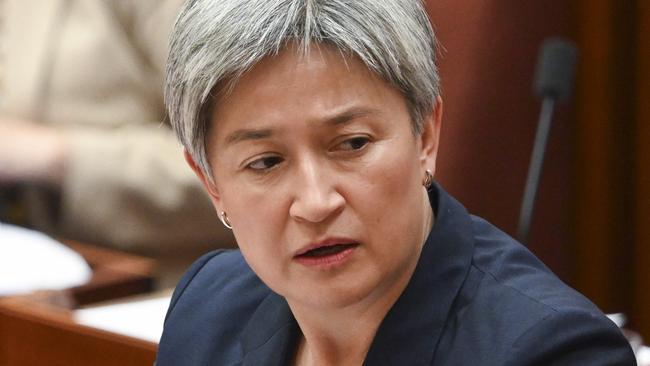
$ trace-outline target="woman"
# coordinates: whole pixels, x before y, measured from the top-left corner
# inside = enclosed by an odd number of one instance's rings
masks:
[[[575,364],[635,364],[629,347],[616,328],[591,303],[559,281],[531,253],[486,222],[470,215],[433,180],[442,112],[432,29],[419,0],[359,0],[352,2],[305,0],[199,0],[186,3],[173,30],[167,73],[166,98],[172,124],[186,150],[186,160],[202,181],[224,225],[232,229],[241,251],[210,253],[195,263],[178,286],[171,303],[159,349],[158,365],[354,365]]]

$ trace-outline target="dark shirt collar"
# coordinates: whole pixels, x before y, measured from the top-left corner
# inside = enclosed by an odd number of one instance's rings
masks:
[[[453,303],[469,270],[473,249],[473,237],[470,217],[463,206],[450,196],[439,185],[435,184],[428,195],[436,217],[434,225],[425,243],[422,253],[410,282],[382,322],[372,343],[365,361],[365,365],[429,365],[434,357],[438,342]],[[242,343],[245,365],[288,365],[294,354],[299,328],[285,300],[272,292],[261,304],[251,318],[243,334]]]

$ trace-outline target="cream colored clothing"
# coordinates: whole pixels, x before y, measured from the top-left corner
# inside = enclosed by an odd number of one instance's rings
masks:
[[[183,160],[181,149],[166,122],[162,94],[162,83],[168,34],[181,1],[140,0],[3,0],[0,45],[2,49],[0,91],[0,123],[10,120],[29,120],[53,126],[64,132],[71,146],[71,155],[67,164],[58,207],[43,211],[44,193],[34,188],[30,205],[35,227],[64,237],[157,255],[162,253],[181,252],[198,247],[220,247],[233,245],[233,238],[221,225],[197,179]]]

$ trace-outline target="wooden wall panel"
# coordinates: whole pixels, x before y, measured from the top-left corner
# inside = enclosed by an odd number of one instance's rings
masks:
[[[635,137],[636,145],[636,173],[634,190],[636,195],[635,207],[636,217],[634,221],[635,225],[635,273],[634,319],[636,328],[642,332],[645,337],[647,343],[650,338],[650,1],[638,0],[635,13],[637,17],[636,60],[636,66],[637,74],[635,78],[636,82],[636,132]]]
[[[576,221],[577,237],[575,259],[577,287],[606,311],[624,311],[631,319],[630,327],[650,338],[650,255],[648,231],[650,206],[648,170],[650,166],[648,147],[650,143],[648,100],[649,39],[648,18],[648,1],[581,0],[576,2],[575,28],[583,59],[579,82],[576,122],[578,126],[576,154],[579,160],[577,174]]]
[[[561,34],[575,40],[580,51],[575,98],[569,105],[562,107],[553,123],[532,228],[531,249],[564,280],[586,295],[606,312],[626,312],[632,321],[631,326],[650,339],[650,128],[649,31],[650,1],[591,0],[522,2],[513,0],[428,0],[427,7],[443,49],[440,62],[445,108],[437,179],[473,212],[486,218],[510,233],[514,233],[540,104],[530,91],[537,50],[544,37]]]
[[[513,0],[429,0],[427,9],[442,47],[439,63],[442,80],[443,98],[445,103],[437,179],[472,212],[487,219],[510,234],[514,235],[541,102],[532,93],[532,83],[538,48],[545,37],[568,34],[570,13],[565,1],[559,0],[524,2]],[[551,132],[547,158],[543,172],[537,209],[535,213],[531,235],[531,248],[561,277],[570,282],[570,268],[566,260],[567,247],[573,242],[570,225],[570,187],[566,182],[571,180],[572,165],[570,108],[563,106],[554,122]]]
[[[576,166],[576,212],[575,221],[577,236],[575,256],[576,284],[581,291],[606,311],[621,311],[624,306],[623,273],[616,268],[622,265],[623,245],[611,245],[616,242],[620,243],[618,222],[621,215],[619,187],[621,172],[618,166],[617,148],[618,142],[616,112],[613,64],[617,54],[614,30],[614,7],[610,0],[580,0],[576,12],[577,29],[576,34],[581,53],[576,92],[576,129],[577,135],[576,154],[578,159]]]

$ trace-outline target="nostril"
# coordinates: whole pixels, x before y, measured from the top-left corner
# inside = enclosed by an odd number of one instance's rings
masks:
[[[310,195],[297,197],[293,202],[290,208],[290,215],[297,220],[312,222],[322,222],[341,211],[345,204],[345,201],[341,195],[336,191],[332,191],[324,195]]]

